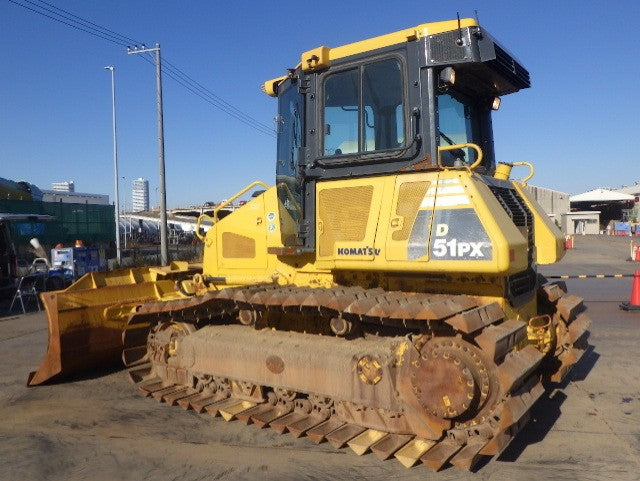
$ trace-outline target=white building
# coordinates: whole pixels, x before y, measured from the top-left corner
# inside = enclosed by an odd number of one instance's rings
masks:
[[[109,205],[109,196],[105,194],[82,193],[72,192],[66,192],[51,190],[42,190],[42,201],[47,202],[53,202],[90,204]]]
[[[132,212],[149,211],[149,185],[148,180],[142,178],[138,178],[132,182]]]
[[[58,192],[62,192],[71,193],[75,192],[75,188],[74,181],[72,180],[70,181],[58,182],[54,182],[50,185],[52,185],[52,190]]]

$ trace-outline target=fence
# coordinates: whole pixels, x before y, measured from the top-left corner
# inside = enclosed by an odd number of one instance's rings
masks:
[[[51,246],[61,243],[68,245],[78,239],[82,240],[87,244],[94,244],[107,245],[115,241],[114,206],[110,205],[64,203],[58,202],[6,200],[0,200],[0,212],[19,214],[41,214],[53,216],[55,220],[46,222],[32,221],[16,221],[11,223],[11,234],[16,246],[26,246],[31,238],[37,237],[43,245]]]

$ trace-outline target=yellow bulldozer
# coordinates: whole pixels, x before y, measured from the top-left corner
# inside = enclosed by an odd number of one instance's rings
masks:
[[[581,298],[568,294],[563,283],[548,283],[537,271],[537,265],[558,262],[564,254],[563,236],[524,187],[534,171],[531,163],[496,163],[491,118],[502,97],[530,86],[529,72],[473,18],[425,24],[335,48],[324,46],[302,53],[299,65],[263,85],[265,93],[278,99],[276,185],[253,182],[215,209],[207,235],[197,230],[205,249],[202,266],[176,262],[168,266],[89,274],[63,291],[42,294],[50,329],[49,348],[40,368],[29,377],[30,386],[122,359],[138,391],[159,401],[300,436],[385,459],[394,457],[407,467],[421,462],[436,471],[449,464],[470,470],[481,457],[500,454],[527,421],[532,405],[570,370],[587,348],[588,324]],[[250,202],[219,220],[222,207],[252,193]],[[513,166],[527,167],[527,178],[510,180]]]

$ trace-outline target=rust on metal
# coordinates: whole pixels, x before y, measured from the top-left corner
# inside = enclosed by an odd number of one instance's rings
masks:
[[[285,368],[284,361],[279,356],[275,355],[269,355],[266,360],[266,365],[269,370],[270,371],[275,374],[279,374],[283,372]]]
[[[47,314],[49,337],[47,351],[38,369],[29,375],[27,383],[30,386],[38,385],[55,378],[86,372],[92,369],[120,365],[120,359],[126,346],[122,340],[123,331],[127,330],[128,316],[138,306],[151,301],[157,300],[159,292],[177,292],[174,285],[175,275],[161,269],[138,268],[102,273],[88,273],[67,289],[61,291],[41,293],[41,298]],[[192,270],[179,271],[184,275]],[[144,335],[140,343],[145,344]]]
[[[557,305],[557,310],[560,315],[564,321],[568,323],[574,320],[577,314],[584,309],[583,305],[583,301],[581,297],[575,295],[569,294],[565,294],[558,300]]]
[[[414,438],[410,435],[405,435],[389,434],[371,446],[371,451],[378,459],[383,460],[389,459],[392,456],[401,448]]]
[[[462,447],[461,445],[449,439],[445,439],[434,446],[425,453],[420,459],[424,465],[435,471],[440,470]]]
[[[358,376],[363,383],[371,385],[377,384],[382,379],[383,371],[382,366],[377,359],[369,355],[365,355],[358,360],[357,367]]]
[[[532,407],[545,390],[539,380],[543,358],[555,362],[552,376],[563,376],[585,351],[588,324],[580,297],[565,294],[560,285],[538,291],[558,335],[543,353],[527,338],[527,323],[507,318],[497,302],[484,303],[472,296],[395,292],[357,287],[311,288],[270,284],[228,288],[186,298],[162,283],[165,296],[157,292],[159,283],[140,272],[101,289],[89,288],[86,282],[71,290],[53,294],[45,301],[53,337],[52,356],[31,379],[38,383],[60,373],[71,373],[93,343],[77,339],[102,335],[100,329],[113,329],[113,351],[131,368],[128,375],[140,393],[168,404],[265,427],[341,447],[347,444],[357,455],[370,451],[382,460],[393,456],[407,467],[420,461],[432,469],[442,469],[447,463],[470,470],[481,456],[499,454],[529,419]],[[310,332],[295,331],[296,322],[308,327]],[[80,352],[65,343],[70,336]],[[128,290],[127,299],[114,302]],[[98,355],[107,355],[103,345]]]
[[[475,339],[476,343],[486,352],[488,356],[494,360],[501,359],[517,345],[521,343],[526,337],[526,323],[518,320],[508,320],[498,325],[492,325],[483,330]]]
[[[361,426],[350,424],[345,424],[327,435],[326,438],[329,443],[336,448],[340,448],[346,444],[352,439],[364,432],[366,428]]]
[[[497,302],[493,302],[488,304],[476,307],[467,311],[464,311],[452,317],[445,320],[445,322],[457,330],[468,334],[476,331],[494,323],[504,318],[504,313]]]

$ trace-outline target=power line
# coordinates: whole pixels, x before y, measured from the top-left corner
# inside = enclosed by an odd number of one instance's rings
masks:
[[[120,37],[128,42],[137,43],[141,43],[129,37],[120,34],[105,27],[103,27],[82,17],[76,15],[68,11],[54,5],[43,0],[37,0],[39,3],[47,5],[65,13],[83,22],[91,25],[114,35],[115,36]],[[33,3],[28,0],[22,0],[24,1],[28,1],[28,3]]]
[[[124,47],[129,47],[130,43],[139,44],[143,43],[130,37],[123,35],[47,2],[43,0],[35,0],[39,3],[29,0],[21,0],[24,4],[16,0],[8,0],[12,3],[47,18],[96,37]],[[259,121],[223,99],[184,72],[174,64],[165,59],[166,65],[162,65],[162,71],[173,80],[189,91],[215,108],[263,134],[275,136],[274,129],[267,124]],[[154,62],[141,55],[140,57],[152,64]]]
[[[177,76],[182,78],[183,81],[190,84],[193,88],[202,92],[205,96],[209,97],[212,104],[218,108],[232,115],[244,118],[245,120],[254,124],[273,133],[273,129],[268,125],[258,120],[243,112],[220,97],[185,73],[169,61],[165,59],[165,63],[169,65],[165,70],[173,73]]]
[[[189,91],[211,105],[227,114],[228,115],[256,130],[267,135],[275,136],[275,132],[267,126],[246,115],[239,111],[235,112],[236,109],[232,106],[228,108],[208,96],[213,94],[209,93],[208,95],[197,90],[194,86],[184,80],[178,75],[174,69],[169,69],[162,65],[162,72]],[[140,56],[143,60],[152,65],[154,65],[153,59],[148,56]],[[169,63],[166,59],[165,63]]]
[[[8,1],[24,8],[33,12],[70,27],[84,32],[97,37],[117,44],[122,45],[121,43],[109,38],[91,31],[72,24],[64,21],[58,18],[56,18],[26,5],[20,3],[15,0],[8,0]]]

